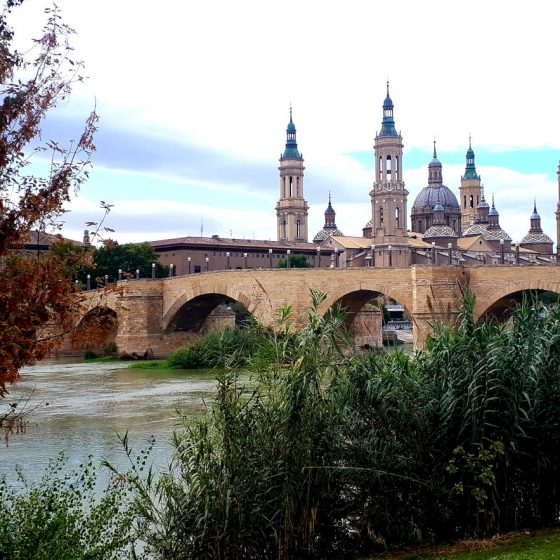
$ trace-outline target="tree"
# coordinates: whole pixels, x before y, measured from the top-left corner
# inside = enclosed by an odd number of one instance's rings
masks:
[[[127,244],[120,245],[115,241],[108,240],[101,248],[94,250],[93,257],[94,268],[87,270],[91,277],[97,279],[97,284],[102,283],[106,275],[111,283],[118,278],[118,270],[122,271],[123,278],[134,276],[137,269],[141,277],[150,277],[152,273],[152,262],[156,265],[155,269],[156,277],[160,278],[168,275],[170,268],[166,265],[162,265],[159,261],[159,256],[153,247],[149,243]]]
[[[70,94],[73,84],[81,80],[82,63],[72,60],[69,39],[74,31],[62,22],[58,8],[45,9],[47,21],[41,35],[23,56],[13,48],[13,31],[8,24],[10,11],[24,0],[7,0],[0,16],[0,321],[0,396],[6,396],[6,384],[16,382],[21,367],[42,358],[54,350],[61,336],[41,336],[41,332],[62,333],[72,325],[74,312],[78,303],[73,293],[72,275],[68,272],[84,265],[84,253],[67,251],[34,258],[24,256],[16,252],[28,239],[30,230],[60,229],[60,217],[64,211],[63,206],[87,179],[91,155],[95,149],[93,138],[98,118],[94,110],[87,119],[80,137],[66,149],[54,140],[41,141],[41,123],[49,111]],[[31,157],[48,157],[50,169],[43,177],[26,173]],[[110,206],[102,203],[107,213]]]
[[[310,264],[306,256],[304,255],[294,254],[289,257],[290,268],[309,268]],[[287,268],[287,259],[280,259],[278,262],[278,268]]]

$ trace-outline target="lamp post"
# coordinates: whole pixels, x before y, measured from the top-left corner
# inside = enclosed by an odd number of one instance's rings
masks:
[[[140,277],[140,273],[139,269],[136,269],[135,274],[136,279],[139,279]]]
[[[392,245],[388,245],[389,263],[389,267],[392,267]]]
[[[335,258],[335,268],[338,268],[339,265],[338,260],[338,247],[336,247],[334,248]]]
[[[432,261],[433,265],[437,265],[437,257],[436,246],[435,242],[432,242],[432,248],[431,246],[432,256]]]
[[[107,286],[108,284],[108,278],[109,278],[107,274],[104,277],[104,285]]]
[[[503,265],[505,263],[504,250],[504,238],[500,239],[501,258],[501,264]]]
[[[452,263],[452,243],[448,243],[448,264],[451,265]]]
[[[122,269],[118,269],[118,279],[119,281],[122,280]]]
[[[321,248],[319,245],[317,248],[317,254],[318,268],[322,267],[321,266]]]
[[[287,249],[286,254],[287,252],[287,267],[289,270],[290,266],[290,253],[291,253],[290,249]]]
[[[205,271],[208,272],[209,270],[209,257],[206,257],[205,260]]]
[[[153,263],[151,265],[151,270],[152,272],[151,275],[153,281],[155,279],[156,265],[157,264]]]
[[[515,245],[516,257],[516,264],[519,265],[520,263],[520,246],[518,243]]]
[[[244,268],[247,269],[247,259],[248,255],[245,251],[244,256]]]
[[[375,244],[371,244],[371,267],[375,267]]]
[[[270,269],[272,269],[272,255],[273,251],[271,247],[268,251],[269,255],[269,261]]]
[[[88,292],[91,288],[91,275],[89,274],[87,274],[86,281],[86,288]]]
[[[227,264],[227,270],[230,270],[230,252],[226,252]]]
[[[190,276],[191,272],[191,258],[190,255],[187,259],[188,263],[188,273]]]
[[[174,265],[172,264],[170,264],[169,271],[169,277],[173,277],[173,271]]]

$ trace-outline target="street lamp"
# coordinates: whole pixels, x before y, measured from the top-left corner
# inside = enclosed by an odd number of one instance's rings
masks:
[[[139,269],[136,269],[135,275],[137,280],[138,279],[140,278],[140,273]]]
[[[244,256],[244,268],[247,269],[247,259],[248,255],[245,251]]]
[[[191,272],[191,258],[190,255],[187,259],[188,263],[188,273],[190,276]]]
[[[108,278],[109,278],[107,274],[104,277],[104,281],[105,281],[104,285],[107,286],[108,284]]]
[[[209,269],[209,257],[206,257],[205,260],[205,269],[207,273]]]
[[[389,267],[392,267],[392,245],[388,245],[389,259]]]
[[[91,288],[91,275],[89,274],[87,274],[86,281],[86,289],[89,291]]]
[[[317,256],[318,266],[316,267],[320,268],[321,266],[321,248],[319,245],[316,250],[317,252]]]
[[[338,247],[336,247],[334,248],[335,258],[335,268],[338,268],[339,265],[338,260]]]
[[[227,262],[227,270],[230,270],[230,252],[226,252]]]
[[[287,256],[287,267],[289,270],[290,266],[290,256],[291,252],[289,248],[286,252]]]
[[[504,250],[504,238],[500,239],[501,257],[501,264],[503,265],[505,263]]]
[[[371,244],[371,266],[374,267],[375,267],[375,244]]]
[[[451,265],[452,263],[452,243],[448,243],[448,264]]]
[[[273,251],[271,247],[268,251],[269,253],[269,259],[270,269],[272,269],[272,255]]]
[[[152,274],[151,276],[153,281],[155,279],[156,265],[157,264],[153,263],[151,264]]]
[[[119,281],[122,280],[122,269],[118,269],[118,279]]]

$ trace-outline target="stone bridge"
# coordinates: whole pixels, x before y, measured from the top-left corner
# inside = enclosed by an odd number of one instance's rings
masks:
[[[401,303],[413,321],[415,346],[421,346],[431,331],[430,323],[435,319],[451,321],[459,314],[462,284],[468,282],[476,298],[476,319],[487,313],[501,314],[519,300],[522,293],[530,290],[560,292],[560,266],[535,266],[531,267],[501,266],[469,268],[438,266],[418,266],[403,268],[287,269],[218,271],[156,280],[146,279],[124,281],[104,295],[99,290],[86,293],[83,323],[87,323],[87,316],[100,306],[117,318],[112,337],[120,352],[142,353],[149,349],[157,356],[164,356],[200,336],[200,329],[212,311],[220,304],[233,301],[241,302],[263,325],[274,327],[281,308],[289,304],[293,309],[296,323],[302,324],[311,302],[310,289],[328,294],[320,310],[321,314],[334,305],[339,305],[348,312],[349,322],[361,308],[376,296],[383,295]]]

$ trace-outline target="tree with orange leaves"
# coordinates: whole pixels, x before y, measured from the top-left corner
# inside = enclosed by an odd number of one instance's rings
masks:
[[[15,382],[23,365],[33,363],[52,352],[60,341],[60,334],[71,328],[78,303],[72,281],[73,271],[89,264],[83,251],[62,251],[31,257],[17,251],[28,241],[31,230],[43,231],[59,227],[65,204],[87,179],[91,155],[95,149],[93,138],[98,118],[94,110],[88,117],[79,139],[65,149],[54,140],[41,142],[41,124],[48,112],[70,94],[73,84],[81,80],[82,63],[72,60],[69,39],[74,31],[62,22],[58,7],[46,10],[46,23],[41,35],[24,57],[13,47],[13,32],[7,21],[11,10],[24,0],[6,0],[0,19],[0,398],[7,394],[7,384]],[[50,161],[50,171],[43,178],[26,173],[31,157],[47,154]],[[103,208],[107,213],[110,207],[105,204]]]

